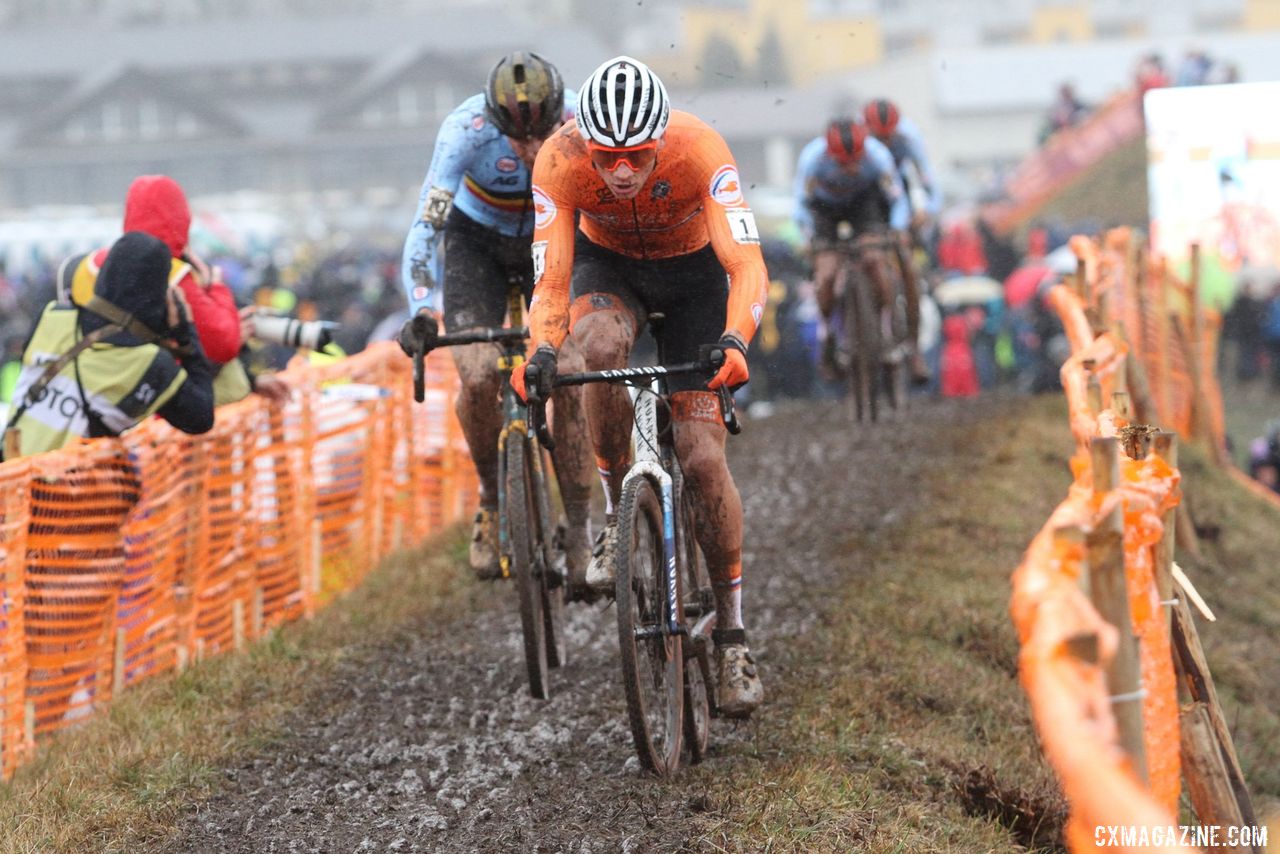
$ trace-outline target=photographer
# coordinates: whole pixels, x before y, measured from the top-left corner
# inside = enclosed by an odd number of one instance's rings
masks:
[[[161,240],[169,249],[171,256],[167,282],[181,291],[205,354],[214,367],[214,389],[217,405],[242,399],[255,390],[272,401],[287,398],[289,389],[276,377],[250,375],[239,358],[245,330],[253,321],[242,316],[217,267],[209,268],[187,245],[192,216],[185,193],[175,180],[165,175],[143,175],[133,180],[127,192],[122,230],[143,232]],[[57,275],[60,299],[79,305],[93,292],[94,282],[108,250],[102,249],[67,261]]]
[[[182,432],[205,433],[213,426],[212,366],[206,359],[181,292],[169,286],[170,252],[162,241],[141,232],[128,232],[113,244],[98,273],[93,291],[80,307],[54,302],[45,307],[26,348],[3,447],[10,447],[10,431],[17,430],[17,455],[23,456],[61,448],[77,437],[117,436],[156,413]]]

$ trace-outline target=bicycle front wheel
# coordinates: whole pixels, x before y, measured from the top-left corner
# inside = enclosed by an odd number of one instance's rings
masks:
[[[669,631],[666,564],[663,547],[663,516],[661,502],[652,482],[645,478],[635,478],[625,483],[617,516],[617,549],[614,556],[616,576],[616,600],[623,683],[633,740],[642,766],[659,775],[669,774],[678,767],[682,741],[684,701],[683,678],[684,660],[681,636]],[[674,598],[681,612],[679,589]],[[681,624],[683,614],[676,614],[677,625]]]
[[[857,420],[875,422],[878,418],[878,404],[881,352],[880,319],[873,290],[873,284],[856,264],[845,262],[846,276],[846,334],[851,338],[849,350],[852,364],[849,376],[850,392],[855,404],[855,416]]]
[[[532,479],[526,444],[522,437],[514,434],[508,437],[505,454],[505,487],[506,491],[511,573],[518,590],[525,657],[531,696],[546,700],[549,696],[549,664],[544,599],[538,566],[539,534],[541,523],[537,499],[532,488]]]

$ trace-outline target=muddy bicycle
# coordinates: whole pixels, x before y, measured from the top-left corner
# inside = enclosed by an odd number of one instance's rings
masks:
[[[563,555],[557,547],[547,479],[548,466],[544,454],[552,445],[540,441],[535,431],[529,429],[524,406],[506,380],[502,384],[503,425],[499,435],[498,544],[501,572],[503,578],[514,578],[518,589],[525,660],[531,696],[543,700],[550,696],[549,670],[566,663],[567,649],[563,623],[567,576]],[[490,342],[501,346],[497,367],[507,375],[524,365],[528,329],[523,324],[523,295],[518,286],[513,286],[508,299],[509,326],[440,334],[435,320],[418,314],[414,322],[422,321],[421,350],[414,353],[414,398],[421,403],[424,398],[424,358],[435,348]]]
[[[847,383],[851,418],[856,420],[874,422],[880,419],[882,400],[896,413],[905,412],[908,396],[908,361],[911,351],[908,330],[904,277],[915,274],[899,235],[892,232],[867,232],[854,237],[847,224],[843,224],[838,238],[830,247],[841,255],[835,285],[837,301],[833,334],[837,335],[836,364]],[[874,267],[889,284],[892,294],[887,302],[870,272]]]
[[[633,463],[624,480],[617,516],[617,548],[615,552],[615,595],[623,684],[632,738],[642,767],[658,775],[669,775],[678,768],[685,751],[694,763],[704,758],[709,743],[710,719],[717,714],[711,655],[716,616],[710,577],[695,538],[692,499],[685,488],[672,437],[667,377],[688,372],[711,378],[724,362],[723,349],[709,345],[697,362],[556,375],[552,387],[604,382],[629,385],[633,403]],[[721,416],[731,433],[741,432],[727,388],[719,393]],[[545,433],[541,414],[546,386],[537,394],[530,392],[530,419]],[[538,387],[537,374],[527,377],[529,389]],[[661,315],[652,314],[649,324],[661,323]]]

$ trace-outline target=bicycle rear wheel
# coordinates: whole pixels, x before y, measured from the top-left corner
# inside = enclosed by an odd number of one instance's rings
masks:
[[[645,478],[635,478],[625,483],[617,516],[616,600],[623,683],[633,740],[642,766],[659,775],[669,774],[678,767],[681,749],[684,705],[683,648],[680,635],[668,631],[666,564],[663,551],[663,518],[661,502],[652,482]],[[675,599],[678,610],[682,611],[678,589]]]
[[[524,436],[513,434],[507,439],[505,461],[505,484],[507,500],[511,574],[518,588],[525,657],[531,696],[546,700],[550,695],[547,625],[538,561],[541,525],[538,503],[531,488],[532,479]]]
[[[698,763],[705,757],[709,746],[710,720],[715,705],[714,690],[707,639],[695,637],[691,632],[682,639],[684,650],[684,739],[689,751],[691,762]],[[684,581],[685,624],[691,629],[706,615],[713,615],[708,629],[714,629],[714,598],[708,571],[695,535],[695,515],[691,496],[686,490],[678,464],[675,468],[676,503],[680,514],[676,530],[677,550]]]

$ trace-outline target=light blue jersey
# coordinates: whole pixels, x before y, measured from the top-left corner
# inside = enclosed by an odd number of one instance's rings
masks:
[[[432,159],[421,190],[416,217],[409,230],[402,256],[402,285],[407,296],[411,314],[424,307],[440,310],[440,284],[443,276],[442,228],[431,210],[447,195],[462,214],[501,235],[512,237],[532,236],[534,223],[530,173],[503,134],[486,118],[484,94],[476,94],[462,103],[445,118],[438,133]],[[565,120],[573,121],[576,92],[565,89]]]
[[[942,196],[927,155],[922,134],[916,125],[908,119],[902,118],[898,123],[895,131],[888,141],[887,145],[901,176],[907,181],[912,169],[918,178],[920,189],[924,194],[923,211],[936,218],[940,213],[942,208]],[[908,197],[909,204],[913,201],[909,192]]]
[[[902,181],[889,150],[871,136],[866,139],[864,153],[855,172],[847,172],[840,164],[827,154],[827,142],[824,135],[809,142],[802,151],[797,166],[794,188],[795,205],[794,218],[804,233],[811,234],[813,225],[812,215],[807,204],[812,199],[838,206],[849,201],[872,186],[879,184],[890,204],[889,225],[895,229],[904,230],[909,226],[910,213]]]

